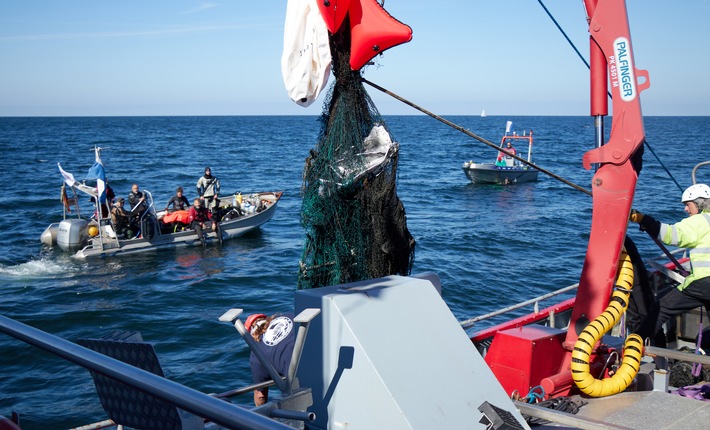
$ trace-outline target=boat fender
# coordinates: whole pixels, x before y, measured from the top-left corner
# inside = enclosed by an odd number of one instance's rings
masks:
[[[59,223],[53,223],[45,229],[40,238],[41,243],[46,246],[51,247],[57,244],[57,238]]]
[[[99,232],[98,228],[94,225],[90,225],[88,229],[88,233],[89,237],[95,237],[97,236]]]
[[[638,334],[631,334],[625,341],[622,364],[612,377],[600,380],[590,374],[590,359],[594,346],[619,320],[621,316],[628,306],[630,295],[634,280],[633,266],[627,253],[623,250],[620,258],[621,262],[615,290],[613,293],[608,308],[586,327],[579,336],[572,353],[571,369],[574,382],[583,393],[593,397],[602,397],[622,392],[629,386],[639,371],[643,352],[643,340]]]

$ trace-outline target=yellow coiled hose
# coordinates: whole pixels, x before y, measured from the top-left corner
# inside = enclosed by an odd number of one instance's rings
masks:
[[[630,295],[634,280],[633,266],[627,253],[623,249],[620,258],[619,274],[617,278],[616,286],[607,309],[585,328],[579,336],[572,353],[571,371],[574,382],[583,393],[593,397],[601,397],[619,393],[625,390],[634,379],[639,370],[643,351],[643,340],[638,334],[630,334],[625,342],[622,363],[616,373],[609,378],[598,380],[591,375],[589,362],[594,346],[619,320],[621,316],[628,306]]]

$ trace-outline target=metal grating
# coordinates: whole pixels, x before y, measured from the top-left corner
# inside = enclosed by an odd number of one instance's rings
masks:
[[[107,414],[115,423],[136,429],[157,430],[173,430],[182,428],[181,420],[176,407],[164,401],[101,374],[91,371],[91,375],[93,379],[102,405]],[[131,342],[103,339],[79,339],[77,343],[92,350],[160,376],[165,377],[152,345],[141,342]],[[112,337],[117,338],[115,332]]]

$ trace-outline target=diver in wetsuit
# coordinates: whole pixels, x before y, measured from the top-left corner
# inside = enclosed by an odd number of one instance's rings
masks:
[[[171,212],[181,210],[188,210],[190,206],[188,199],[183,195],[183,187],[178,187],[174,196],[170,199],[166,205],[165,210],[167,212]],[[171,204],[172,206],[172,211],[171,208]]]
[[[204,171],[204,175],[197,180],[197,192],[200,199],[204,202],[207,209],[211,210],[219,203],[218,197],[220,189],[220,182],[215,176],[211,175],[211,171],[210,167],[206,167]]]

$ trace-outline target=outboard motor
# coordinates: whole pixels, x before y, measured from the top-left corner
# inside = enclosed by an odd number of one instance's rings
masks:
[[[89,223],[83,219],[74,219],[68,219],[60,221],[57,236],[57,244],[63,251],[76,250],[82,248],[85,244],[88,238],[87,228]]]

